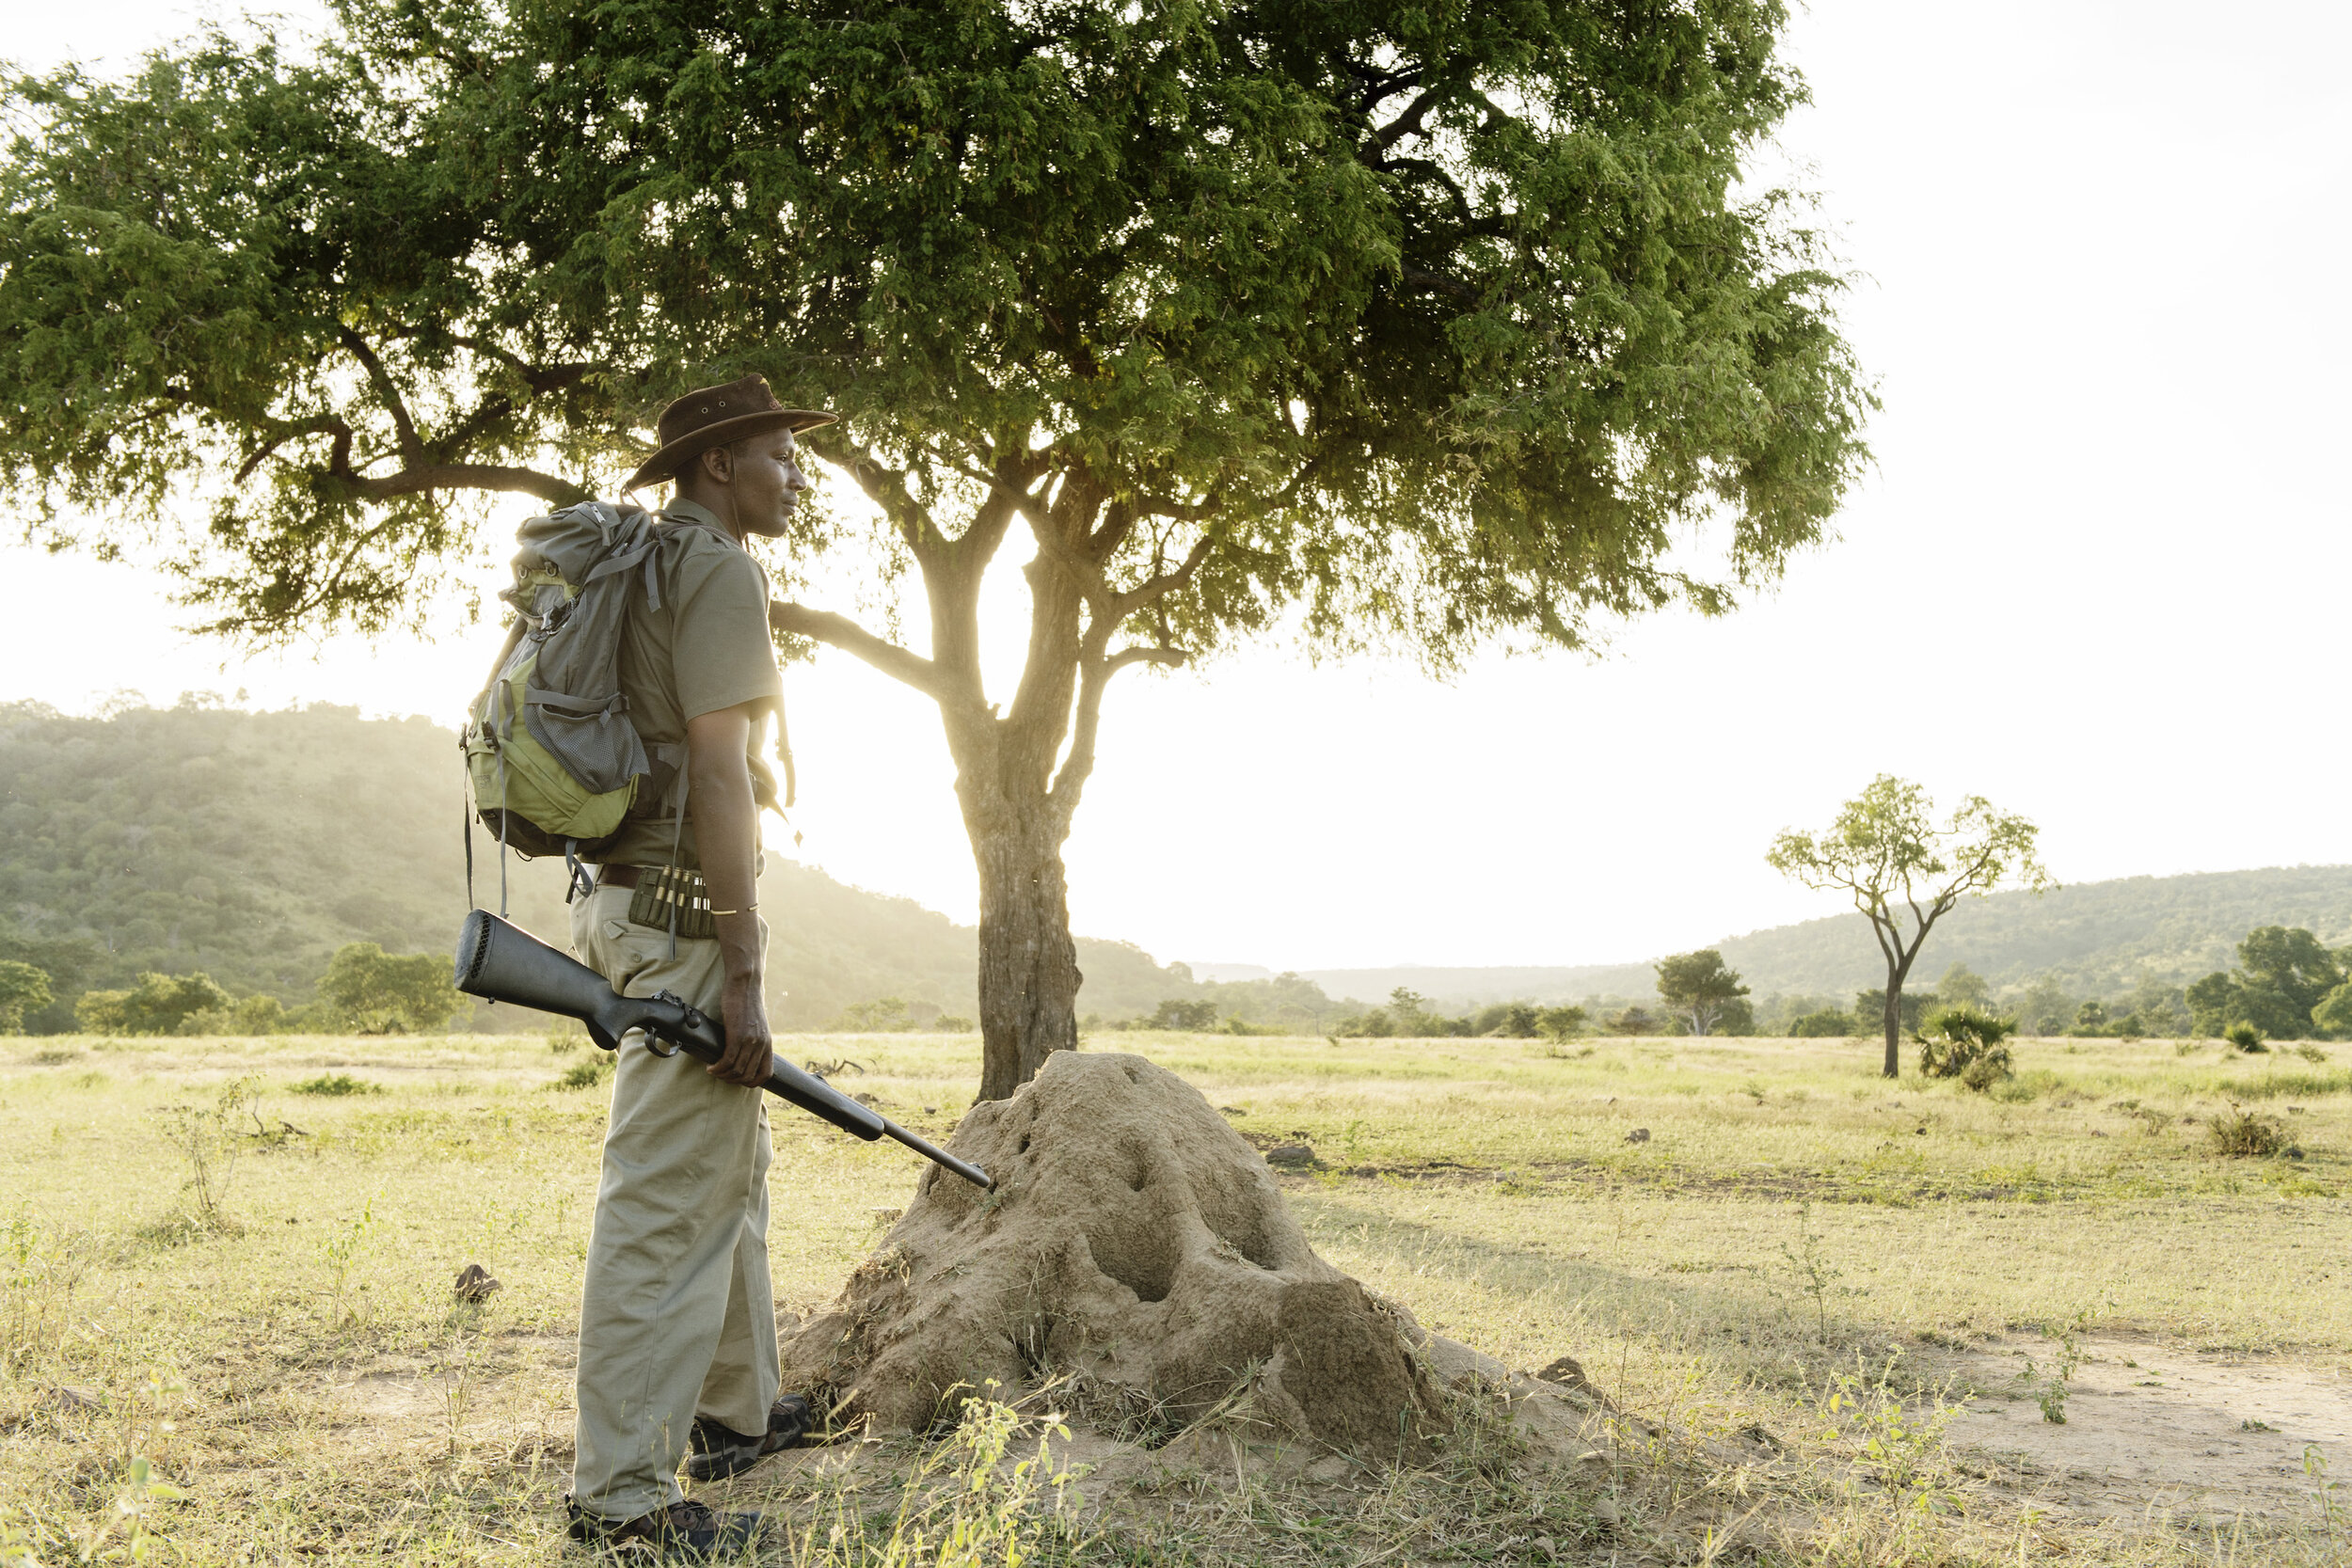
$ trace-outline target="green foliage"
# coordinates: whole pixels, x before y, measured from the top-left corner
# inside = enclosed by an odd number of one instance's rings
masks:
[[[32,516],[93,515],[105,541],[159,515],[176,522],[191,592],[248,629],[396,622],[467,555],[480,514],[450,494],[491,487],[559,499],[627,462],[647,406],[695,379],[762,368],[785,398],[845,412],[831,443],[918,546],[981,503],[963,475],[1089,512],[1103,572],[1203,556],[1167,605],[1168,626],[1193,648],[1300,605],[1311,637],[1347,644],[1384,628],[1444,656],[1490,632],[1575,642],[1588,610],[1629,611],[1686,596],[1710,611],[1818,534],[1865,457],[1856,434],[1868,401],[1828,311],[1839,285],[1785,193],[1737,194],[1747,159],[1803,91],[1777,56],[1777,8],[1640,12],[1333,7],[907,7],[845,17],[795,4],[723,14],[650,0],[619,23],[556,7],[359,6],[300,57],[261,36],[211,32],[112,83],[67,71],[11,86],[12,144],[0,187],[0,341],[40,348],[0,360],[0,473]],[[1662,562],[1671,526],[1713,512],[1734,525],[1727,581],[1691,579]]]
[[[2230,1111],[2208,1119],[2208,1143],[2214,1153],[2230,1158],[2269,1158],[2290,1151],[2290,1141],[2283,1126],[2275,1119],[2260,1117],[2232,1099]]]
[[[1215,1028],[1217,1022],[1217,1009],[1214,1001],[1189,1001],[1175,999],[1162,999],[1146,1023],[1147,1027],[1156,1030],[1200,1032]]]
[[[1630,1006],[1604,1019],[1604,1026],[1607,1033],[1636,1037],[1657,1032],[1661,1027],[1661,1019],[1640,1006]]]
[[[1720,950],[1705,949],[1666,958],[1656,965],[1658,995],[1666,1008],[1688,1019],[1692,1035],[1706,1036],[1722,1017],[1726,1007],[1748,995],[1749,989],[1737,973],[1726,967]]]
[[[22,1033],[25,1013],[41,1011],[54,1002],[49,974],[36,965],[10,959],[0,959],[0,1034]]]
[[[1783,831],[1767,854],[1769,864],[1812,888],[1846,892],[1870,922],[1887,963],[1887,990],[1896,993],[1933,926],[1965,895],[1980,896],[2011,878],[2037,892],[2052,880],[2034,856],[2038,829],[2022,816],[1998,811],[1980,797],[1967,796],[1947,818],[1938,819],[1923,787],[1882,773],[1857,797],[1844,804],[1826,833]],[[1890,1078],[1899,1073],[1898,1027],[1891,1020],[1885,1028],[1883,1071]]]
[[[1885,994],[1883,989],[1874,988],[1856,992],[1851,1015],[1855,1026],[1852,1032],[1861,1035],[1876,1035],[1883,1029],[1885,1010]],[[1914,992],[1906,990],[1898,999],[1898,1011],[1901,1031],[1915,1035],[1922,1026],[1922,1020],[1944,1004],[1938,992]]]
[[[575,1064],[554,1081],[549,1086],[555,1090],[573,1091],[598,1088],[613,1076],[616,1067],[614,1053],[598,1051],[587,1058]]]
[[[177,1148],[188,1167],[187,1190],[193,1196],[197,1212],[191,1217],[199,1229],[209,1232],[231,1228],[225,1204],[238,1157],[247,1136],[242,1124],[246,1117],[256,1115],[255,1079],[241,1076],[219,1086],[210,1102],[177,1102],[160,1110],[157,1117],[168,1141]]]
[[[2246,1053],[2263,1053],[2267,1052],[2263,1032],[2251,1023],[2240,1022],[2230,1026],[2223,1032],[2223,1038],[2238,1052]]]
[[[1554,1045],[1564,1044],[1581,1034],[1588,1023],[1587,1008],[1575,1006],[1556,1006],[1542,1009],[1537,1017],[1538,1026],[1544,1037]]]
[[[1920,1071],[1930,1078],[1960,1078],[1968,1088],[1982,1092],[2013,1074],[2013,1059],[2004,1041],[2015,1031],[2015,1022],[1965,1006],[1943,1007],[1927,1018],[1918,1039]]]
[[[1956,961],[1949,965],[1935,986],[1934,994],[1949,1005],[1983,1009],[1991,1006],[1992,995],[1988,982],[1963,963]]]
[[[1856,1022],[1853,1016],[1841,1010],[1818,1010],[1796,1017],[1789,1024],[1786,1034],[1792,1037],[1811,1038],[1846,1037],[1856,1033]]]
[[[363,1034],[421,1033],[444,1027],[465,1004],[464,996],[454,987],[448,959],[438,953],[389,956],[375,942],[355,942],[337,951],[317,985],[322,996]]]
[[[135,987],[125,990],[87,991],[76,1004],[77,1018],[87,1032],[108,1035],[167,1035],[199,1032],[189,1026],[207,1016],[228,1012],[234,1006],[228,993],[207,974],[200,973],[174,975],[151,972],[139,974]]]
[[[2312,1017],[2314,1027],[2327,1038],[2352,1038],[2352,981],[2331,989],[2312,1010]]]
[[[322,1097],[343,1097],[380,1094],[384,1092],[381,1085],[342,1073],[319,1076],[294,1084],[292,1087],[294,1093]]]
[[[886,996],[876,1000],[853,1004],[844,1009],[827,1027],[830,1032],[861,1033],[905,1032],[917,1027],[911,1015],[909,1006],[900,996]]]
[[[2238,944],[2238,968],[2233,972],[2214,972],[2186,989],[2185,999],[2196,1028],[2202,1035],[2224,1034],[2232,1023],[2247,1023],[2270,1038],[2297,1039],[2332,1032],[2335,1025],[2318,1021],[2317,1013],[2334,992],[2347,983],[2344,956],[2328,950],[2309,929],[2272,925],[2255,928]]]

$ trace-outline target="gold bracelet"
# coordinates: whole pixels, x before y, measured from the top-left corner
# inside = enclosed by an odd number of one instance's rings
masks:
[[[707,911],[712,917],[724,916],[731,916],[739,914],[755,912],[759,907],[755,903],[740,910],[720,910],[714,909]]]

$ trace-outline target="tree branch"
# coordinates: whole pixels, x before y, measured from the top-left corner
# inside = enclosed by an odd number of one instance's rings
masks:
[[[571,481],[528,468],[490,465],[445,464],[408,467],[382,477],[366,477],[349,473],[347,450],[340,451],[342,472],[338,473],[368,499],[378,500],[432,490],[474,489],[527,494],[558,506],[573,505],[592,498],[589,492]],[[338,448],[346,448],[348,436],[338,434]]]
[[[338,338],[361,364],[373,388],[388,409],[395,427],[402,462],[412,467],[424,461],[423,442],[397,388],[373,348],[351,327],[338,325]]]
[[[1049,790],[1048,800],[1065,830],[1073,816],[1085,785],[1094,767],[1102,699],[1112,674],[1133,664],[1152,662],[1169,668],[1181,667],[1191,657],[1182,650],[1163,645],[1135,646],[1108,656],[1102,651],[1110,635],[1109,626],[1089,628],[1070,747]]]
[[[944,708],[965,710],[977,706],[972,696],[960,689],[937,664],[870,632],[843,616],[787,601],[771,600],[769,609],[770,624],[773,631],[805,637],[854,656],[874,668],[931,697]]]

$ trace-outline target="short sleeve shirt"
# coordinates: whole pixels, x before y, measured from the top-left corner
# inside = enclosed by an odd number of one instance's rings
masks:
[[[663,510],[665,539],[659,570],[661,603],[658,610],[638,595],[623,627],[616,673],[635,727],[648,751],[684,745],[687,723],[698,717],[749,703],[771,708],[781,701],[781,680],[768,626],[769,582],[761,564],[725,532],[716,517],[694,503],[679,501]],[[666,806],[626,822],[603,858],[612,863],[700,868],[691,812],[678,832]]]

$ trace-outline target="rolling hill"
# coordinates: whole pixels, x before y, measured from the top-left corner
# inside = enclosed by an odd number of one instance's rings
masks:
[[[128,983],[139,971],[205,971],[238,993],[266,991],[299,1005],[342,942],[373,940],[393,953],[443,950],[467,905],[460,790],[453,733],[425,720],[371,721],[335,705],[257,713],[185,702],[98,719],[68,717],[37,704],[0,705],[0,956],[40,963],[56,978],[61,999],[29,1026],[67,1028],[80,990]],[[2332,944],[2352,941],[2352,866],[2300,866],[2088,883],[2044,895],[2005,894],[1965,903],[1941,923],[1923,961],[1928,979],[1962,961],[2001,989],[2051,978],[2075,996],[2120,996],[2145,975],[2177,983],[2228,965],[2234,943],[2257,924],[2306,925]],[[974,1015],[975,931],[912,901],[858,889],[771,852],[760,902],[771,917],[771,1003],[780,1027],[819,1028],[852,1005],[894,996],[923,1011]],[[1081,937],[1082,1009],[1114,1019],[1148,1013],[1163,999],[1215,1002],[1220,1014],[1314,1027],[1402,985],[1455,1010],[1492,1001],[1649,997],[1654,976],[1646,963],[1548,967],[1329,969],[1279,978],[1247,964],[1164,965],[1130,943]],[[1717,944],[1760,999],[1776,994],[1843,998],[1883,980],[1875,945],[1860,915],[1844,915],[1722,939]],[[511,911],[521,925],[560,940],[565,928],[560,866],[512,863]],[[496,847],[477,834],[477,895],[494,908],[499,900]],[[485,1009],[475,1027],[531,1027],[532,1018]]]

